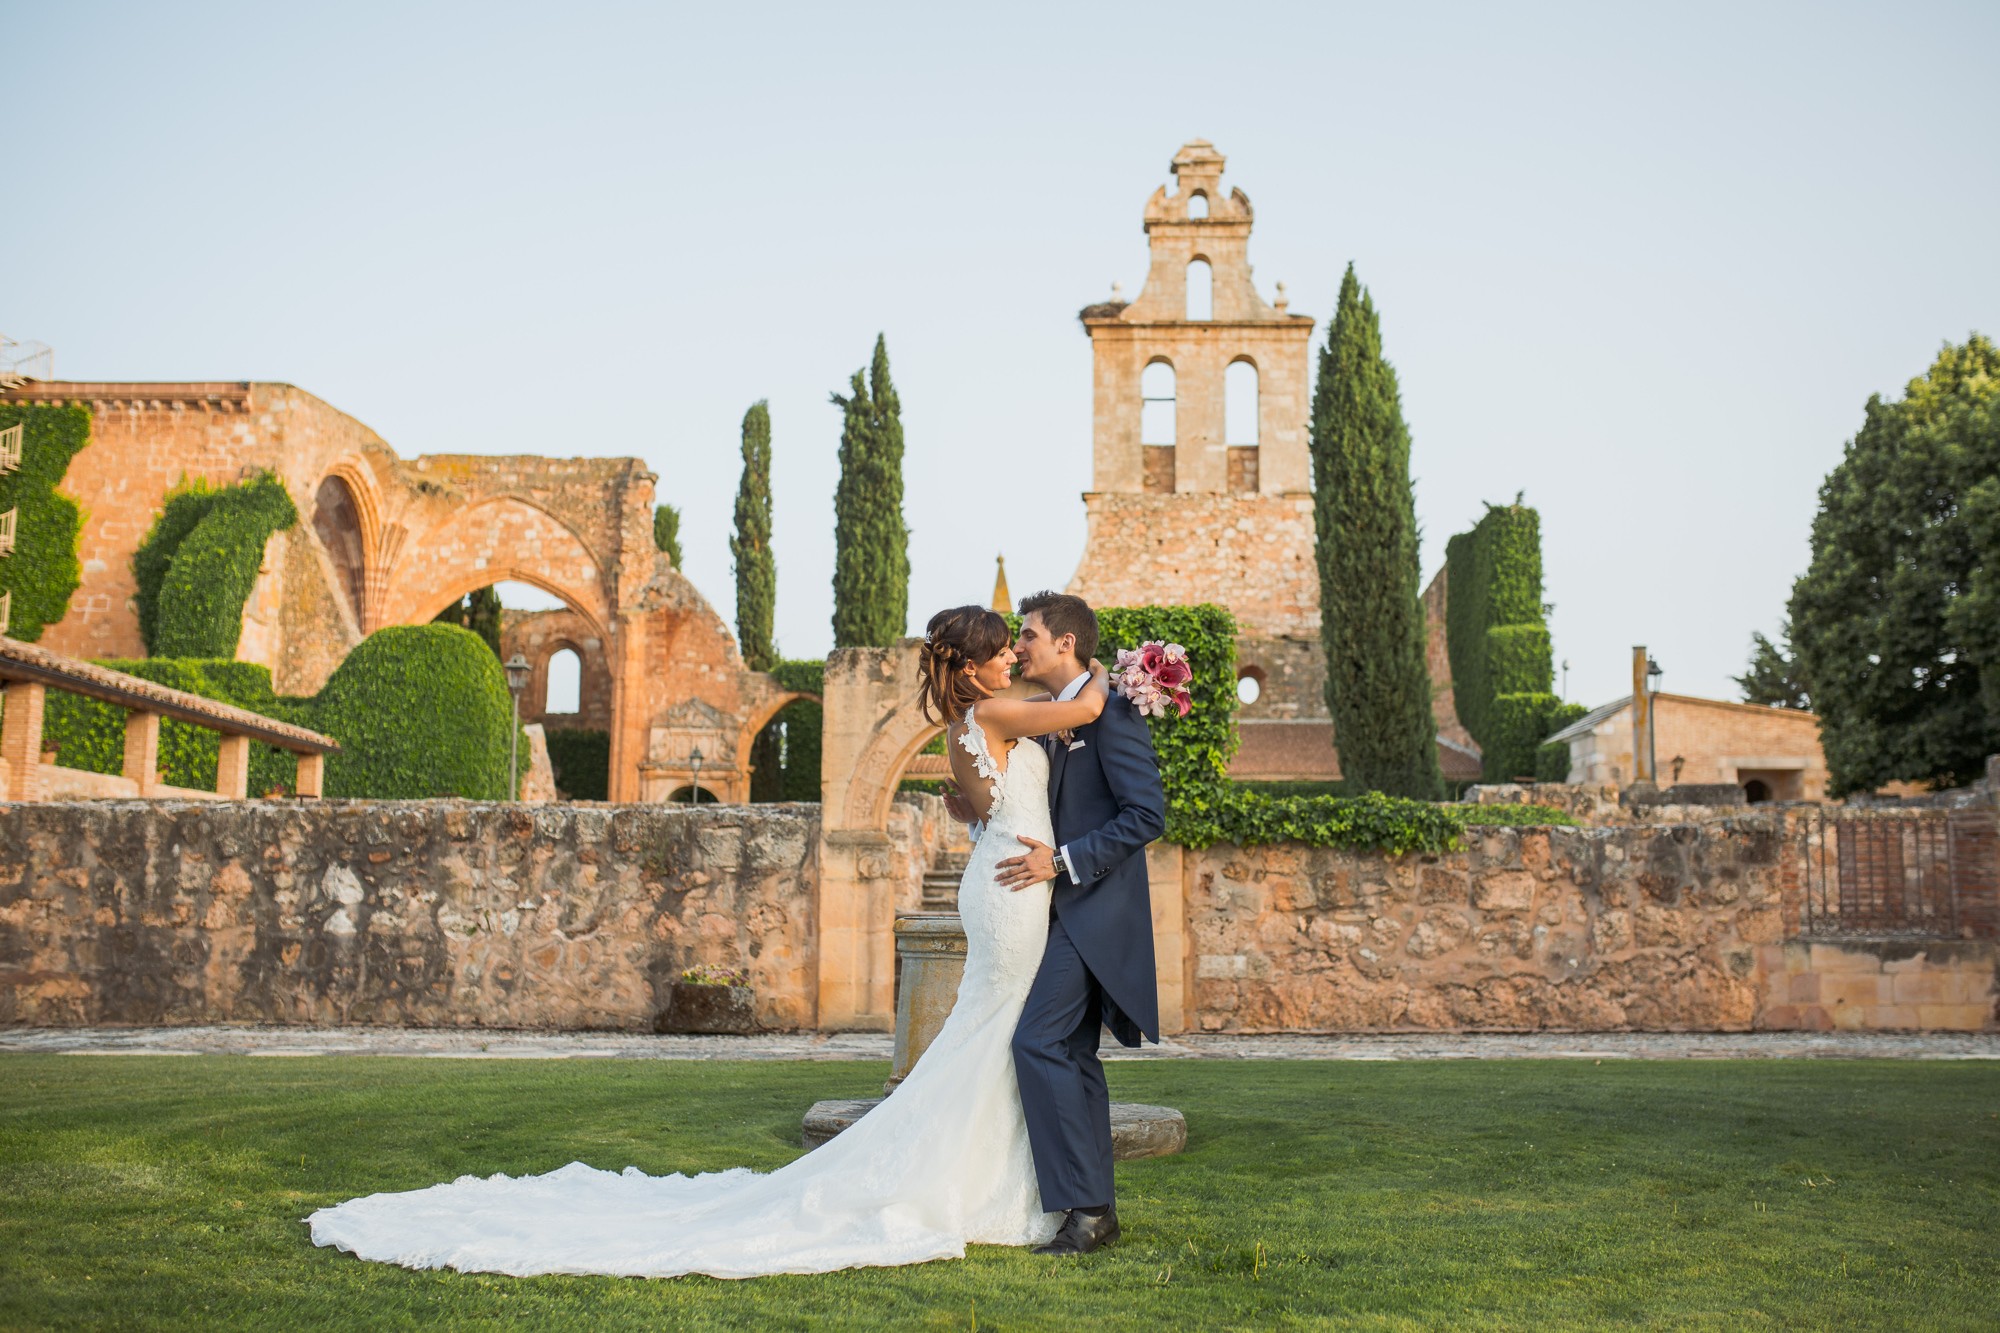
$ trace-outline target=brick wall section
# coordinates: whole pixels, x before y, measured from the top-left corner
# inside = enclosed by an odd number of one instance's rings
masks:
[[[812,1025],[816,807],[689,808],[579,805],[526,808],[456,802],[105,802],[12,806],[0,822],[0,1022],[15,1024],[333,1023],[647,1030],[682,970],[700,963],[748,969],[764,1024],[784,1028]],[[926,852],[923,812],[899,804],[889,829],[899,905],[915,906]]]

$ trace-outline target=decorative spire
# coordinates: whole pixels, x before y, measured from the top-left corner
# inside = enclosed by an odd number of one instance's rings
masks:
[[[997,572],[992,596],[991,609],[1002,614],[1010,614],[1014,609],[1007,582],[1004,563],[1004,555],[997,555],[996,560]]]

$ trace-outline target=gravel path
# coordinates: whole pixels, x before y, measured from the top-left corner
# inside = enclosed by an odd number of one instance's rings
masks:
[[[893,1051],[888,1034],[774,1034],[745,1037],[666,1036],[622,1033],[548,1033],[385,1028],[177,1027],[173,1028],[0,1028],[0,1051],[103,1055],[238,1054],[260,1056],[376,1055],[468,1059],[887,1060]],[[1884,1034],[1740,1033],[1734,1034],[1544,1033],[1526,1034],[1275,1035],[1271,1036],[1186,1035],[1134,1052],[1106,1043],[1106,1059],[1425,1060],[1543,1058],[1586,1059],[1654,1059],[1883,1058],[1937,1060],[2000,1059],[2000,1034]]]

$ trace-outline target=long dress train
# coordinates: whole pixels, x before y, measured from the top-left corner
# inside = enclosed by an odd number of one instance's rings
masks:
[[[1011,1038],[1047,941],[1050,892],[1046,884],[1013,893],[995,884],[995,863],[1019,848],[1017,833],[1051,843],[1047,755],[1034,743],[1015,745],[1001,773],[970,710],[961,742],[996,789],[992,812],[961,879],[958,901],[969,945],[964,976],[952,1013],[918,1064],[888,1099],[826,1145],[767,1175],[740,1168],[703,1175],[651,1177],[630,1166],[616,1173],[575,1162],[542,1176],[472,1176],[417,1191],[374,1194],[319,1210],[307,1218],[314,1243],[405,1266],[514,1274],[600,1274],[659,1277],[698,1273],[727,1278],[907,1264],[963,1256],[967,1242],[1018,1246],[1043,1243],[1055,1233],[1061,1215],[1042,1212],[1012,1059]]]

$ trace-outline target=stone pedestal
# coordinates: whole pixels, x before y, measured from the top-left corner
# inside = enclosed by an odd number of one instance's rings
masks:
[[[899,913],[893,926],[898,968],[894,1054],[891,1075],[883,1091],[891,1093],[914,1066],[943,1025],[954,1004],[963,973],[967,946],[960,916],[954,912]]]
[[[955,1003],[964,968],[967,945],[960,916],[954,912],[899,913],[894,924],[898,969],[895,1039],[891,1076],[884,1091],[892,1094],[937,1035]],[[1176,1154],[1186,1146],[1186,1124],[1180,1112],[1169,1108],[1138,1104],[1114,1103],[1110,1107],[1115,1160]],[[814,1104],[804,1118],[802,1140],[808,1150],[826,1143],[879,1104],[884,1099],[825,1100]]]

